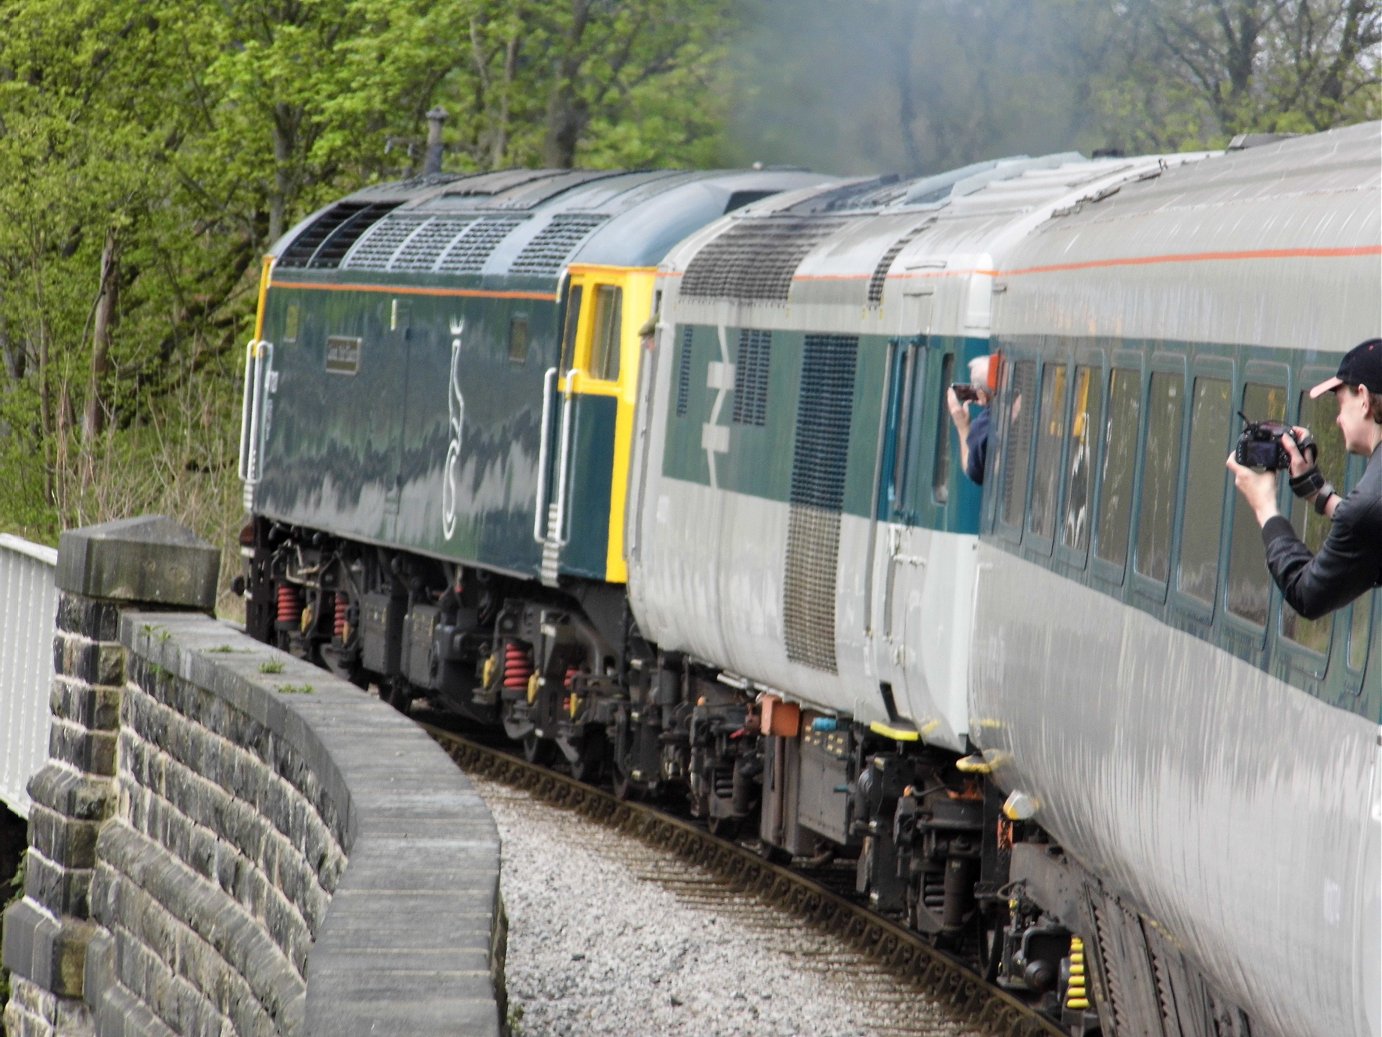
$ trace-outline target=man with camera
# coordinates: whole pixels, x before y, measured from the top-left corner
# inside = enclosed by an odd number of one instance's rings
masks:
[[[1312,399],[1333,391],[1340,409],[1336,419],[1348,451],[1369,458],[1365,474],[1348,498],[1341,498],[1335,488],[1323,479],[1314,463],[1313,444],[1306,429],[1297,427],[1281,431],[1278,442],[1284,455],[1277,460],[1250,456],[1250,428],[1227,463],[1238,489],[1261,525],[1268,568],[1288,603],[1300,616],[1311,620],[1344,605],[1382,583],[1382,447],[1382,339],[1370,339],[1351,350],[1342,358],[1336,375],[1310,390]],[[1312,503],[1317,513],[1331,518],[1332,526],[1318,553],[1312,554],[1277,508],[1277,469],[1289,466],[1293,493]]]
[[[971,384],[956,383],[950,386],[946,394],[947,407],[954,425],[959,435],[961,463],[966,475],[974,483],[983,485],[990,428],[990,405],[997,372],[993,356],[981,356],[969,361]],[[971,402],[980,406],[972,421],[966,406]]]

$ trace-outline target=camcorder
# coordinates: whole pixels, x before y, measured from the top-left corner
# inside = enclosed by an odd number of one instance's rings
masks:
[[[960,402],[977,402],[979,399],[979,390],[977,386],[969,383],[952,383],[951,388]]]
[[[1289,468],[1290,457],[1280,440],[1283,434],[1289,434],[1306,460],[1313,463],[1317,455],[1317,446],[1308,432],[1303,437],[1298,435],[1291,426],[1275,421],[1252,422],[1243,413],[1238,412],[1245,424],[1237,442],[1234,453],[1235,461],[1241,465],[1261,470],[1276,471]]]

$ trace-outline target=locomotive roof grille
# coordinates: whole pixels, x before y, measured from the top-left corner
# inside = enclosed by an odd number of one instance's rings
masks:
[[[681,295],[689,297],[725,297],[743,300],[787,301],[793,276],[800,263],[813,248],[844,225],[842,217],[809,220],[750,220],[733,225],[696,254],[689,263],[682,280]]]
[[[335,268],[361,235],[400,204],[396,201],[379,203],[341,202],[331,207],[314,221],[293,241],[276,262],[279,267],[320,268]]]
[[[883,290],[888,272],[899,253],[936,221],[932,217],[914,227],[895,241],[884,254],[876,266],[868,284],[867,299],[870,305],[881,304]]]
[[[522,250],[513,262],[510,272],[516,274],[555,275],[580,245],[609,218],[602,214],[557,214]]]
[[[435,267],[435,272],[458,274],[479,272],[500,242],[527,218],[526,216],[507,215],[495,217],[482,217],[469,224],[451,243],[440,257]]]

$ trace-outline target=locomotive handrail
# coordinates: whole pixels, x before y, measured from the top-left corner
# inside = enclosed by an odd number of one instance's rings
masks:
[[[260,340],[249,343],[246,365],[246,404],[242,409],[242,423],[240,476],[248,489],[258,482],[264,442],[264,400],[270,369],[272,365],[273,347],[269,341]],[[248,411],[248,424],[244,420],[244,411]],[[253,364],[251,392],[251,364]]]
[[[555,524],[555,539],[558,547],[565,547],[568,541],[566,534],[566,520],[570,443],[574,409],[574,394],[572,389],[579,370],[573,367],[568,373],[566,379],[566,388],[563,395],[562,436],[559,448],[558,461],[557,513]]]
[[[549,445],[549,428],[551,404],[554,394],[554,384],[558,371],[558,366],[552,366],[545,371],[543,387],[543,402],[540,428],[538,470],[538,485],[536,497],[533,530],[533,540],[540,544],[545,542],[545,532],[543,528],[543,517],[547,502],[548,479],[547,468],[550,450]]]
[[[242,423],[239,453],[239,475],[242,482],[249,482],[249,471],[250,441],[253,425],[253,403],[251,393],[255,374],[258,340],[251,339],[247,344],[242,402]]]

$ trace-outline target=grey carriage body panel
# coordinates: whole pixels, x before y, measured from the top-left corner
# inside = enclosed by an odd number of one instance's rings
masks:
[[[1382,770],[1378,717],[1378,593],[1371,592],[1371,654],[1340,700],[1325,694],[1340,683],[1342,633],[1330,658],[1301,669],[1277,628],[1278,604],[1250,644],[1225,610],[1226,585],[1199,616],[1176,608],[1175,590],[1161,603],[1045,555],[986,517],[979,557],[970,727],[1004,789],[1025,792],[1037,806],[1036,820],[1062,847],[1183,948],[1223,992],[1252,1013],[1254,1032],[1299,1037],[1382,1033]],[[994,340],[1062,364],[1074,349],[1211,357],[1233,386],[1261,377],[1280,380],[1286,400],[1294,400],[1353,343],[1378,334],[1382,196],[1379,125],[1372,124],[1226,156],[1178,170],[1042,225],[1010,255],[994,317]]]

